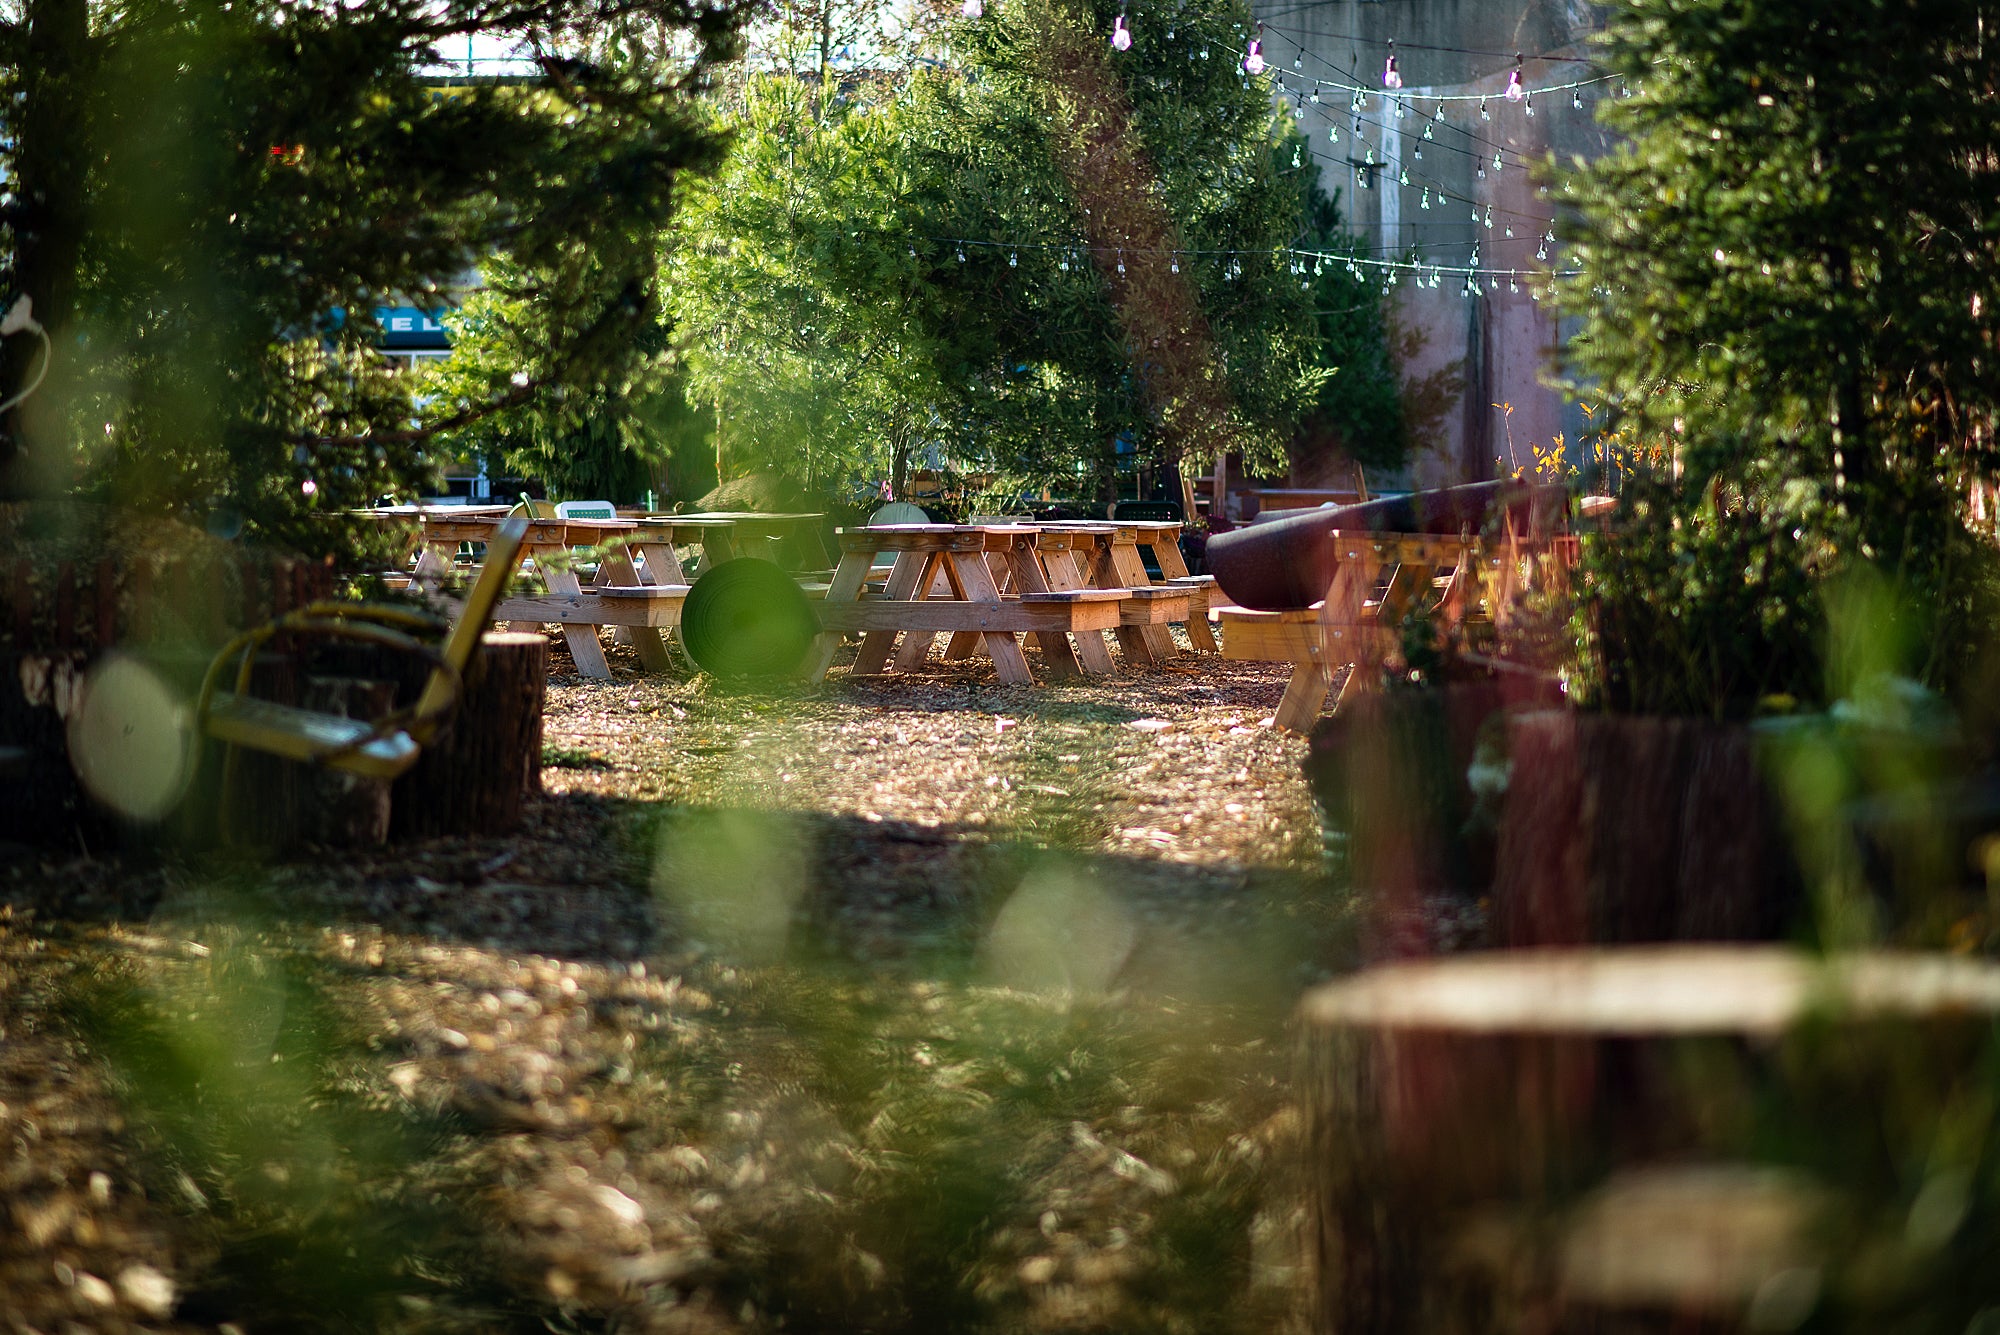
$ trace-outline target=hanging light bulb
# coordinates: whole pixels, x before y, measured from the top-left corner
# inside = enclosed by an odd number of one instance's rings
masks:
[[[1262,25],[1258,24],[1259,36],[1251,39],[1248,43],[1245,57],[1241,63],[1244,71],[1253,77],[1264,72],[1267,66],[1262,50],[1261,33]]]
[[[1433,120],[1440,125],[1445,121],[1445,104],[1441,98],[1437,104]]]
[[[1175,28],[1170,25],[1166,31],[1166,39],[1171,42],[1175,36]]]
[[[1471,221],[1477,224],[1480,220],[1479,207],[1475,204],[1471,206]]]
[[[1329,124],[1328,129],[1329,143],[1339,143],[1339,130],[1337,125]]]
[[[1434,135],[1431,125],[1426,125],[1424,133],[1422,137],[1423,141],[1429,142],[1434,140]]]
[[[1413,158],[1418,161],[1423,161],[1423,153],[1421,141],[1413,147]]]
[[[1503,169],[1503,160],[1500,152],[1496,150],[1493,162],[1493,169],[1496,174],[1500,173]]]
[[[1208,46],[1204,43],[1200,50],[1200,58],[1206,60],[1210,58],[1210,52]]]
[[[1302,166],[1302,150],[1300,146],[1295,146],[1292,167],[1297,168]]]
[[[1548,257],[1548,252],[1545,244],[1537,248],[1536,257],[1538,261],[1546,261]]]
[[[1431,210],[1430,190],[1427,186],[1423,192],[1420,202],[1420,208],[1424,210]]]
[[[1510,293],[1518,294],[1519,290],[1513,271],[1510,271],[1509,286]]]
[[[1302,70],[1303,66],[1303,48],[1301,47],[1295,56],[1294,66],[1295,70]]]
[[[1486,169],[1483,160],[1478,160],[1476,164],[1476,178],[1483,181],[1486,177]]]
[[[1315,106],[1320,105],[1321,101],[1320,85],[1316,81],[1310,96],[1310,102]]]
[[[1181,271],[1178,261],[1177,251],[1170,260],[1170,272],[1177,274]]]
[[[1063,272],[1069,272],[1071,268],[1067,250],[1061,254],[1059,261],[1059,269]]]
[[[1480,119],[1483,121],[1490,122],[1491,116],[1486,99],[1482,96],[1479,109]]]
[[[1411,183],[1407,169],[1405,168],[1399,172],[1399,183],[1405,187]]]
[[[956,248],[956,258],[958,262],[962,264],[966,261],[966,256],[962,246]]]
[[[1579,90],[1572,90],[1572,108],[1579,111],[1584,110],[1584,104]]]
[[[1489,204],[1485,211],[1483,222],[1484,227],[1488,230],[1491,230],[1493,225],[1492,216],[1492,210]]]
[[[1018,255],[1017,251],[1010,249],[1009,260],[1009,268],[1018,268]]]
[[[1372,145],[1365,150],[1364,161],[1364,165],[1372,167],[1376,164],[1373,156]]]
[[[1116,272],[1121,275],[1126,274],[1126,267],[1123,259],[1122,248],[1118,253],[1116,268]]]
[[[1504,91],[1505,98],[1511,102],[1520,102],[1526,94],[1523,82],[1523,57],[1517,53],[1517,66],[1509,74],[1508,82]]]
[[[1392,90],[1400,89],[1403,85],[1403,79],[1399,71],[1393,40],[1389,44],[1388,54],[1382,76],[1382,83],[1385,88]]]
[[[1535,114],[1532,101],[1532,93],[1528,92],[1524,97],[1524,111],[1525,115],[1531,117]]]
[[[1504,232],[1505,237],[1511,239],[1514,235],[1511,225],[1505,227]]]
[[[983,14],[983,0],[963,0],[961,7],[961,13],[964,18],[971,20],[980,18]]]
[[[1112,47],[1119,51],[1125,51],[1131,49],[1132,39],[1125,14],[1121,14],[1116,17],[1114,31],[1110,39]]]

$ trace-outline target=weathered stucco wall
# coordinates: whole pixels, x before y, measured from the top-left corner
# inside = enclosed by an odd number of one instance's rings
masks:
[[[1523,281],[1482,279],[1478,297],[1466,297],[1464,277],[1443,273],[1435,290],[1400,274],[1392,300],[1413,348],[1401,370],[1419,421],[1410,482],[1437,483],[1476,479],[1531,463],[1535,445],[1546,446],[1559,431],[1575,443],[1585,426],[1581,412],[1545,383],[1559,347],[1557,322],[1532,296],[1525,275],[1544,269],[1535,252],[1557,214],[1540,177],[1521,167],[1522,159],[1595,157],[1609,141],[1593,120],[1597,103],[1617,90],[1611,83],[1580,90],[1584,108],[1576,109],[1568,91],[1531,97],[1533,112],[1502,97],[1519,51],[1525,84],[1530,90],[1592,77],[1591,66],[1560,57],[1587,53],[1587,36],[1602,25],[1598,7],[1568,0],[1337,0],[1301,7],[1296,0],[1264,0],[1256,6],[1281,96],[1306,112],[1299,126],[1313,146],[1325,188],[1337,195],[1350,225],[1375,253],[1388,259],[1412,251],[1424,262],[1484,268],[1521,271]],[[1380,76],[1393,39],[1404,86],[1397,95],[1383,90]],[[1439,123],[1437,96],[1488,95],[1485,120],[1478,102],[1447,102]],[[1457,370],[1459,390],[1441,403],[1437,378]],[[1358,114],[1338,83],[1371,89]],[[1551,265],[1565,261],[1560,244],[1550,251]]]

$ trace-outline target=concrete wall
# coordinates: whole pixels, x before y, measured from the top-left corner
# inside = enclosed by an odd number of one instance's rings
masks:
[[[1570,92],[1532,96],[1533,115],[1502,97],[1517,51],[1528,57],[1585,53],[1587,35],[1602,25],[1600,9],[1576,0],[1337,0],[1301,8],[1295,0],[1259,0],[1265,50],[1286,101],[1306,112],[1300,124],[1352,230],[1379,256],[1396,258],[1412,248],[1424,261],[1465,266],[1476,250],[1481,267],[1536,272],[1538,241],[1557,216],[1540,180],[1520,165],[1521,158],[1597,156],[1609,142],[1592,117],[1598,101],[1616,93],[1612,83],[1582,90],[1583,110],[1573,107]],[[1459,395],[1419,430],[1409,481],[1426,484],[1473,480],[1531,464],[1534,446],[1548,444],[1558,430],[1574,443],[1585,427],[1581,413],[1544,384],[1559,347],[1558,324],[1522,281],[1515,292],[1504,275],[1473,299],[1464,295],[1464,277],[1444,274],[1435,291],[1402,274],[1392,292],[1396,313],[1421,346],[1402,366],[1407,385],[1456,366],[1464,384]],[[1588,79],[1598,71],[1583,63],[1530,57],[1522,68],[1528,89]],[[1380,76],[1393,39],[1404,84],[1398,95],[1383,91]],[[1329,82],[1369,87],[1358,136],[1349,93],[1328,88]],[[1484,120],[1478,102],[1446,102],[1442,124],[1434,120],[1438,95],[1489,94]],[[1565,260],[1560,244],[1549,252],[1552,265]],[[1318,80],[1320,102],[1309,101]]]

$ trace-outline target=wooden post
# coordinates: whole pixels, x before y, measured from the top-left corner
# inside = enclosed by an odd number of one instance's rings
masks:
[[[1886,953],[1820,958],[1782,947],[1668,947],[1492,953],[1387,965],[1310,993],[1300,1008],[1300,1078],[1308,1200],[1309,1328],[1320,1335],[1483,1335],[1487,1332],[1715,1332],[1766,1329],[1960,1329],[1995,1296],[1988,1261],[2000,1239],[1983,1180],[1933,1233],[1913,1245],[1925,1191],[1960,1190],[2000,1147],[2000,1128],[1987,1116],[1945,1151],[1968,1087],[1984,1088],[2000,1006],[2000,966],[1957,957]]]
[[[468,674],[459,706],[449,724],[425,749],[416,767],[397,781],[392,795],[391,837],[401,838],[448,834],[504,834],[520,826],[526,798],[539,792],[543,709],[546,695],[548,641],[540,634],[488,632]]]

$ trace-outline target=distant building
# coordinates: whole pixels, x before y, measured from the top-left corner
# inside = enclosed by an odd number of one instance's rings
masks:
[[[1429,273],[1398,273],[1392,304],[1405,327],[1422,334],[1423,350],[1404,370],[1406,382],[1456,364],[1464,383],[1456,403],[1415,433],[1409,480],[1425,484],[1472,480],[1530,465],[1534,445],[1547,445],[1558,431],[1575,443],[1586,425],[1580,412],[1542,382],[1567,331],[1532,296],[1525,276],[1565,261],[1560,243],[1536,256],[1558,214],[1523,162],[1601,155],[1610,139],[1592,120],[1597,102],[1619,92],[1615,82],[1551,91],[1599,75],[1594,66],[1569,58],[1588,54],[1587,37],[1602,26],[1602,7],[1560,0],[1327,0],[1303,6],[1284,0],[1257,0],[1265,56],[1284,102],[1305,113],[1299,124],[1320,163],[1322,185],[1339,196],[1348,223],[1378,258],[1395,260],[1411,249],[1423,261],[1441,266],[1434,288]],[[1477,252],[1479,295],[1467,297],[1465,276],[1448,270],[1468,266]],[[1510,102],[1504,94],[1516,70],[1529,96]],[[1393,52],[1401,89],[1384,88],[1385,67]],[[1367,90],[1361,110],[1352,109],[1355,88]]]

